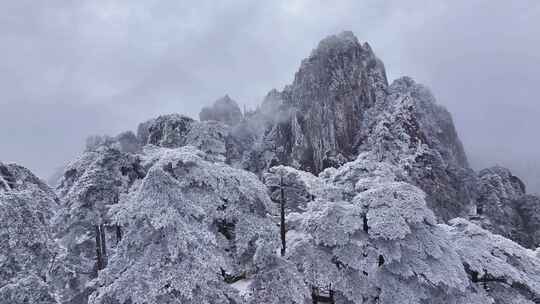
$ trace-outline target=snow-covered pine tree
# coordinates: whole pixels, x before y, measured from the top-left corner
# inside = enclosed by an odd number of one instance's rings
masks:
[[[273,224],[268,214],[272,205],[263,186],[253,174],[232,168],[224,164],[206,161],[207,155],[191,147],[184,147],[179,149],[147,148],[144,166],[149,168],[148,173],[142,181],[134,184],[129,195],[123,196],[119,204],[111,207],[111,214],[115,222],[124,228],[125,233],[114,255],[110,259],[108,267],[100,274],[98,290],[91,297],[90,303],[106,303],[110,301],[138,303],[232,303],[240,301],[238,293],[230,284],[255,272],[253,258],[258,246],[278,241]]]
[[[522,247],[516,243],[499,235],[494,234],[464,219],[457,218],[450,221],[450,226],[441,225],[448,233],[470,279],[477,289],[482,289],[497,303],[540,303],[540,260],[537,254],[533,251]]]
[[[279,304],[283,303],[302,304],[309,302],[310,298],[309,289],[305,282],[302,274],[296,269],[295,265],[286,259],[278,255],[276,248],[267,243],[267,245],[259,247],[255,256],[257,271],[250,281],[246,289],[248,294],[245,298],[249,304],[257,304],[261,303],[270,304]]]
[[[490,303],[486,294],[476,292],[476,286],[471,285],[460,259],[444,230],[437,225],[434,215],[427,207],[424,199],[425,195],[420,189],[399,180],[403,172],[389,164],[376,161],[369,155],[365,155],[339,169],[328,169],[320,175],[325,182],[342,188],[343,199],[330,201],[321,197],[309,204],[306,212],[290,214],[288,219],[292,230],[288,234],[289,253],[287,257],[303,275],[307,284],[315,288],[332,290],[338,303]]]
[[[5,165],[0,162],[0,303],[22,304],[27,303],[57,304],[59,300],[56,295],[56,280],[53,269],[61,262],[56,259],[59,249],[53,239],[50,221],[54,211],[57,207],[56,196],[36,177],[25,168],[15,165]]]
[[[60,199],[61,206],[56,215],[54,222],[56,233],[55,237],[61,247],[65,248],[59,257],[66,267],[64,275],[68,288],[63,288],[63,298],[77,302],[84,302],[93,289],[88,283],[97,276],[97,272],[106,267],[108,256],[113,253],[119,236],[118,227],[113,224],[107,213],[109,206],[116,204],[121,194],[127,192],[131,184],[144,176],[145,172],[136,156],[120,151],[110,138],[102,141],[95,139],[96,145],[89,145],[86,151],[75,161],[66,167],[64,175],[57,189]]]

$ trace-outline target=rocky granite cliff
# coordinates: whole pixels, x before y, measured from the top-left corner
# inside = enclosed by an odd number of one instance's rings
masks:
[[[370,121],[370,110],[383,102],[387,85],[387,81],[383,64],[375,55],[368,44],[360,44],[352,33],[346,32],[339,35],[329,37],[323,40],[307,59],[303,60],[292,84],[280,94],[289,115],[275,127],[287,130],[283,132],[276,132],[273,139],[278,143],[282,143],[287,150],[289,159],[281,159],[307,171],[316,173],[333,164],[335,158],[352,159],[356,155],[363,133]]]
[[[485,169],[479,172],[479,182],[477,206],[477,213],[479,222],[488,229],[496,233],[512,239],[526,247],[533,248],[540,246],[540,197],[533,195],[527,194],[525,184],[509,170],[505,168],[497,166]]]
[[[243,115],[237,103],[233,100],[227,95],[215,101],[213,105],[209,107],[204,107],[201,111],[199,115],[200,121],[206,121],[210,120],[219,121],[228,125],[235,125],[239,123],[242,119]]]
[[[448,111],[437,103],[428,89],[407,77],[401,78],[388,85],[384,66],[367,43],[361,44],[350,31],[323,39],[309,57],[303,60],[293,82],[282,91],[272,90],[255,113],[248,113],[242,122],[233,127],[228,146],[228,162],[257,173],[266,171],[273,166],[283,164],[316,174],[329,167],[338,167],[355,158],[361,151],[374,151],[379,157],[405,167],[409,173],[408,179],[426,192],[428,204],[442,220],[466,215],[475,197],[476,175],[469,167],[465,153]]]

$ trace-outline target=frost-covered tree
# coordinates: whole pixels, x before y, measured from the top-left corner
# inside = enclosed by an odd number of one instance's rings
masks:
[[[184,147],[179,149],[151,148],[146,150],[144,167],[149,167],[148,173],[142,181],[134,184],[130,192],[123,196],[119,204],[111,207],[111,214],[115,222],[122,226],[126,231],[114,255],[110,259],[108,267],[100,274],[98,290],[91,296],[91,303],[168,303],[232,303],[239,300],[236,290],[228,284],[245,277],[255,270],[253,258],[259,244],[277,242],[273,225],[268,215],[272,206],[264,187],[253,174],[232,168],[222,163],[215,163],[204,160],[207,155],[190,147]]]
[[[424,193],[416,187],[401,181],[403,171],[387,163],[375,161],[370,155],[365,155],[339,169],[328,169],[320,175],[323,182],[342,189],[344,199],[329,201],[321,197],[309,203],[306,211],[289,215],[288,219],[291,229],[288,234],[289,253],[286,258],[295,264],[309,286],[333,291],[337,303],[489,303],[486,295],[475,293],[475,286],[471,285],[461,262],[444,230],[437,225],[434,214],[427,208]]]
[[[64,175],[57,189],[61,203],[61,207],[56,215],[55,220],[56,237],[60,246],[65,249],[59,257],[63,260],[68,269],[64,275],[68,280],[68,286],[63,290],[65,298],[84,303],[92,288],[86,284],[97,276],[97,271],[106,267],[108,255],[114,252],[114,248],[121,237],[122,233],[120,227],[114,225],[107,214],[108,207],[118,202],[121,193],[126,192],[130,185],[144,176],[144,171],[137,157],[120,151],[112,146],[103,144],[87,151],[77,160],[66,167]]]
[[[436,104],[435,99],[426,87],[416,83],[409,77],[403,77],[394,81],[388,88],[388,94],[383,109],[370,119],[369,131],[360,147],[360,151],[369,151],[375,154],[378,160],[387,161],[398,166],[407,171],[408,175],[408,181],[422,189],[427,195],[426,199],[429,208],[433,210],[439,219],[448,220],[454,217],[465,215],[469,209],[470,202],[475,199],[475,188],[476,176],[472,170],[468,168],[467,160],[461,143],[454,128],[451,116],[446,109]]]
[[[447,231],[454,246],[473,284],[487,293],[497,304],[510,303],[540,303],[540,258],[534,251],[524,248],[510,240],[483,229],[463,219],[458,218],[451,221],[450,226],[440,225]]]
[[[206,153],[216,161],[224,161],[227,153],[227,145],[229,142],[230,127],[218,121],[196,121],[188,117],[176,114],[164,115],[140,124],[138,128],[138,141],[143,144],[150,144],[163,147],[172,148],[176,148],[191,145]]]
[[[214,162],[214,157],[189,146],[174,150],[158,148],[146,148],[146,166],[162,165],[169,172],[180,182],[182,193],[202,207],[212,223],[211,229],[217,232],[222,248],[230,252],[234,259],[239,261],[249,260],[255,251],[254,241],[260,238],[273,240],[275,231],[272,226],[275,225],[267,215],[277,216],[277,209],[268,196],[266,188],[253,173],[233,168],[221,162]]]
[[[53,268],[56,268],[59,261],[55,260],[59,250],[53,240],[50,221],[54,211],[57,207],[56,196],[36,177],[25,168],[15,165],[5,165],[0,162],[0,303],[41,303],[46,304],[58,303],[55,288],[55,280]]]
[[[234,296],[224,283],[219,271],[221,265],[225,264],[219,252],[216,238],[205,226],[203,209],[184,195],[173,176],[158,167],[153,167],[142,182],[132,199],[116,206],[114,218],[117,223],[128,228],[109,266],[101,275],[100,282],[103,286],[96,291],[89,301],[93,303],[227,303],[229,298]]]
[[[278,166],[270,168],[264,175],[262,179],[269,190],[271,199],[276,203],[280,203],[282,195],[284,199],[286,208],[288,212],[294,211],[299,212],[306,210],[308,202],[312,201],[319,197],[323,197],[327,198],[331,197],[338,199],[342,197],[342,190],[337,187],[333,187],[328,183],[325,184],[322,180],[310,173],[285,166]]]
[[[470,295],[467,291],[468,281],[459,259],[442,232],[433,222],[426,224],[424,220],[429,222],[429,218],[404,214],[396,222],[380,217],[393,213],[397,215],[399,211],[388,206],[379,206],[369,210],[367,224],[363,219],[365,215],[363,208],[344,202],[334,202],[315,206],[306,214],[300,222],[302,229],[308,232],[291,241],[291,259],[297,262],[298,268],[302,270],[307,283],[314,287],[332,289],[342,303],[444,303],[469,303]]]
[[[308,286],[305,284],[303,276],[296,268],[294,264],[278,255],[275,249],[267,244],[266,246],[260,246],[257,251],[254,259],[257,267],[257,271],[248,283],[247,290],[248,296],[244,298],[251,304],[257,304],[261,303],[268,304],[279,304],[283,303],[302,304],[311,301]]]
[[[227,152],[226,146],[227,138],[229,131],[229,127],[221,123],[214,121],[209,121],[202,123],[197,123],[193,124],[191,129],[186,136],[186,143],[197,148],[205,153],[210,157],[217,161],[225,161],[225,156]]]

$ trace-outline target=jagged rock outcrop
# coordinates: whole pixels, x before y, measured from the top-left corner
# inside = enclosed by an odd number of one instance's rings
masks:
[[[226,122],[230,127],[214,125],[207,121],[199,122],[180,115],[165,115],[140,125],[138,135],[140,143],[169,147],[193,145],[206,152],[222,155],[228,164],[260,174],[277,165],[287,165],[316,174],[329,167],[338,167],[353,159],[362,151],[373,151],[383,160],[388,160],[404,167],[409,174],[409,180],[426,192],[428,205],[440,219],[445,220],[466,215],[475,198],[476,176],[469,167],[465,153],[448,111],[437,103],[428,89],[407,77],[401,78],[388,85],[384,66],[367,43],[361,44],[350,31],[323,39],[308,58],[303,60],[293,82],[282,91],[271,90],[256,111],[247,113],[243,120],[236,103],[227,96],[217,101],[213,107],[202,109],[201,120],[211,119]],[[194,142],[192,133],[205,134],[202,141]],[[203,146],[204,142],[213,142],[211,150]],[[200,132],[201,128],[211,132]]]
[[[178,147],[186,145],[186,138],[193,125],[197,122],[189,117],[177,114],[173,114],[169,115],[164,115],[140,124],[137,131],[137,137],[142,144],[152,144],[157,146],[170,147]]]
[[[520,244],[525,247],[533,249],[539,247],[540,247],[540,197],[537,195],[526,194],[515,200],[514,201],[514,205],[523,222],[523,230],[526,237],[523,241],[519,240],[515,240]]]
[[[351,32],[344,32],[338,35],[329,37],[321,41],[318,46],[307,59],[303,60],[292,84],[288,86],[279,94],[272,94],[273,99],[282,99],[277,103],[282,103],[280,118],[266,136],[267,140],[272,142],[279,162],[292,165],[310,172],[318,173],[327,165],[335,165],[335,159],[349,160],[353,158],[368,117],[368,110],[384,100],[387,81],[383,64],[375,55],[367,43],[362,45]]]
[[[340,167],[363,151],[374,152],[380,159],[389,161],[402,167],[407,173],[407,180],[425,191],[427,204],[435,213],[439,219],[445,221],[458,216],[466,216],[481,194],[478,178],[470,168],[463,147],[455,129],[450,113],[437,103],[429,90],[408,77],[403,77],[388,85],[384,66],[367,43],[361,44],[351,32],[345,32],[323,39],[307,59],[303,60],[293,82],[282,91],[271,90],[256,111],[246,113],[244,118],[237,104],[230,97],[225,96],[200,112],[201,122],[178,114],[165,115],[140,124],[136,141],[128,134],[123,137],[129,148],[123,150],[136,151],[140,145],[151,144],[164,147],[179,147],[191,145],[233,166],[251,171],[261,175],[274,165],[286,165],[317,174],[327,167]]]
[[[227,95],[215,101],[212,106],[204,107],[199,114],[200,121],[207,121],[209,120],[218,121],[226,124],[232,126],[236,125],[242,120],[243,116],[238,104]]]
[[[383,160],[388,160],[407,169],[410,181],[426,192],[428,204],[440,219],[447,220],[467,213],[470,204],[475,198],[476,175],[469,167],[465,153],[448,111],[437,103],[428,89],[407,77],[401,78],[388,85],[383,64],[375,55],[368,44],[360,44],[351,32],[344,33],[324,39],[308,58],[303,61],[293,83],[280,92],[272,89],[255,113],[250,114],[235,130],[256,130],[233,138],[250,138],[251,140],[235,147],[245,147],[235,155],[242,168],[261,173],[273,166],[283,164],[317,174],[327,167],[338,167],[355,158],[361,151],[373,151]],[[258,122],[259,128],[250,127]]]
[[[487,169],[481,170],[478,175],[480,181],[478,190],[479,196],[477,203],[477,214],[487,219],[483,226],[497,233],[508,237],[512,236],[519,239],[525,237],[518,231],[522,231],[522,220],[513,205],[513,201],[519,198],[527,192],[522,181],[511,173],[508,169],[501,167],[493,167]]]
[[[478,175],[480,183],[478,188],[479,194],[477,202],[477,213],[478,219],[483,227],[513,240],[528,248],[535,248],[540,245],[540,197],[526,194],[526,188],[523,182],[517,177],[512,174],[510,170],[497,166],[481,170]]]
[[[482,199],[486,199],[486,196],[490,196],[498,201],[505,200],[511,200],[520,197],[526,193],[526,186],[517,176],[513,175],[509,169],[498,166],[493,167],[481,170],[478,174],[481,182],[481,191]]]

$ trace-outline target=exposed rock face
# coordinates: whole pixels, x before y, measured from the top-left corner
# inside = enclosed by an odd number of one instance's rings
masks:
[[[192,126],[196,121],[188,117],[177,114],[167,115],[159,116],[158,118],[150,120],[139,125],[137,133],[137,136],[140,142],[144,144],[151,144],[166,147],[178,147],[186,145],[186,137]]]
[[[513,205],[514,200],[518,199],[525,194],[525,188],[522,182],[507,169],[502,167],[493,167],[480,171],[478,175],[480,180],[479,190],[479,196],[477,204],[477,213],[482,220],[482,226],[496,233],[513,239],[522,243],[527,236],[524,233],[524,225],[523,220]]]
[[[441,220],[447,220],[457,216],[466,215],[471,203],[475,199],[476,175],[469,167],[465,153],[448,111],[437,103],[428,89],[407,77],[401,78],[388,85],[384,66],[367,43],[361,44],[350,31],[323,39],[307,59],[303,60],[293,82],[282,91],[273,90],[269,92],[262,104],[255,112],[247,113],[243,120],[240,110],[234,101],[227,96],[220,99],[211,107],[201,110],[200,120],[215,120],[225,122],[233,127],[213,125],[208,121],[198,122],[180,115],[161,116],[139,126],[138,138],[141,143],[169,147],[193,145],[204,151],[224,156],[226,162],[234,166],[260,174],[277,165],[286,165],[316,174],[329,167],[338,167],[353,159],[362,151],[372,151],[382,159],[403,166],[409,174],[409,180],[427,193],[427,203]],[[203,139],[195,142],[193,134]],[[202,145],[212,142],[211,149]]]
[[[260,174],[277,165],[286,165],[316,174],[329,167],[338,167],[353,159],[362,151],[372,151],[382,159],[403,166],[409,174],[410,181],[426,192],[428,205],[434,210],[439,219],[446,220],[467,214],[471,202],[475,200],[476,175],[469,167],[463,147],[458,137],[450,113],[437,103],[428,89],[407,77],[401,78],[388,85],[384,66],[367,43],[361,44],[350,31],[323,39],[307,59],[303,60],[293,82],[282,91],[271,90],[259,108],[242,119],[242,115],[236,103],[227,96],[220,99],[211,107],[203,109],[200,115],[202,123],[180,115],[162,116],[139,125],[138,138],[140,143],[168,147],[179,147],[192,144],[205,152],[221,156],[228,164]],[[222,121],[230,126],[204,120]]]
[[[474,200],[476,176],[469,168],[466,156],[448,111],[437,103],[428,89],[407,77],[401,78],[388,85],[383,63],[378,59],[367,44],[360,44],[351,32],[344,33],[324,39],[308,58],[303,61],[293,83],[281,92],[273,90],[268,94],[260,108],[237,127],[253,131],[246,136],[232,136],[236,138],[254,138],[240,146],[245,150],[238,152],[241,166],[245,169],[257,172],[265,171],[272,166],[283,164],[316,174],[329,167],[338,167],[351,160],[362,151],[373,151],[383,160],[388,160],[406,168],[409,173],[411,182],[426,191],[428,204],[440,219],[446,220],[466,213],[469,204]],[[251,126],[258,124],[258,128]]]
[[[477,204],[477,212],[482,226],[494,232],[514,240],[524,246],[530,248],[534,248],[540,244],[540,198],[533,195],[527,195],[524,183],[507,169],[502,167],[492,167],[479,172],[480,185],[479,186],[479,196]]]
[[[387,82],[384,66],[367,44],[362,45],[351,32],[344,32],[336,36],[331,36],[323,40],[308,58],[304,60],[295,76],[294,82],[281,93],[281,102],[286,108],[281,114],[284,118],[277,123],[270,133],[277,146],[285,151],[277,151],[280,161],[308,171],[318,173],[327,165],[333,165],[335,161],[326,158],[351,159],[356,153],[356,149],[367,118],[368,109],[384,99]]]
[[[514,201],[514,204],[518,213],[522,219],[523,223],[524,234],[526,235],[526,238],[521,242],[523,246],[533,249],[536,247],[540,247],[540,196],[527,194]]]
[[[213,105],[209,107],[204,107],[201,111],[199,115],[200,121],[205,121],[212,120],[221,122],[231,126],[238,124],[242,120],[243,116],[238,104],[227,95],[215,101]]]

